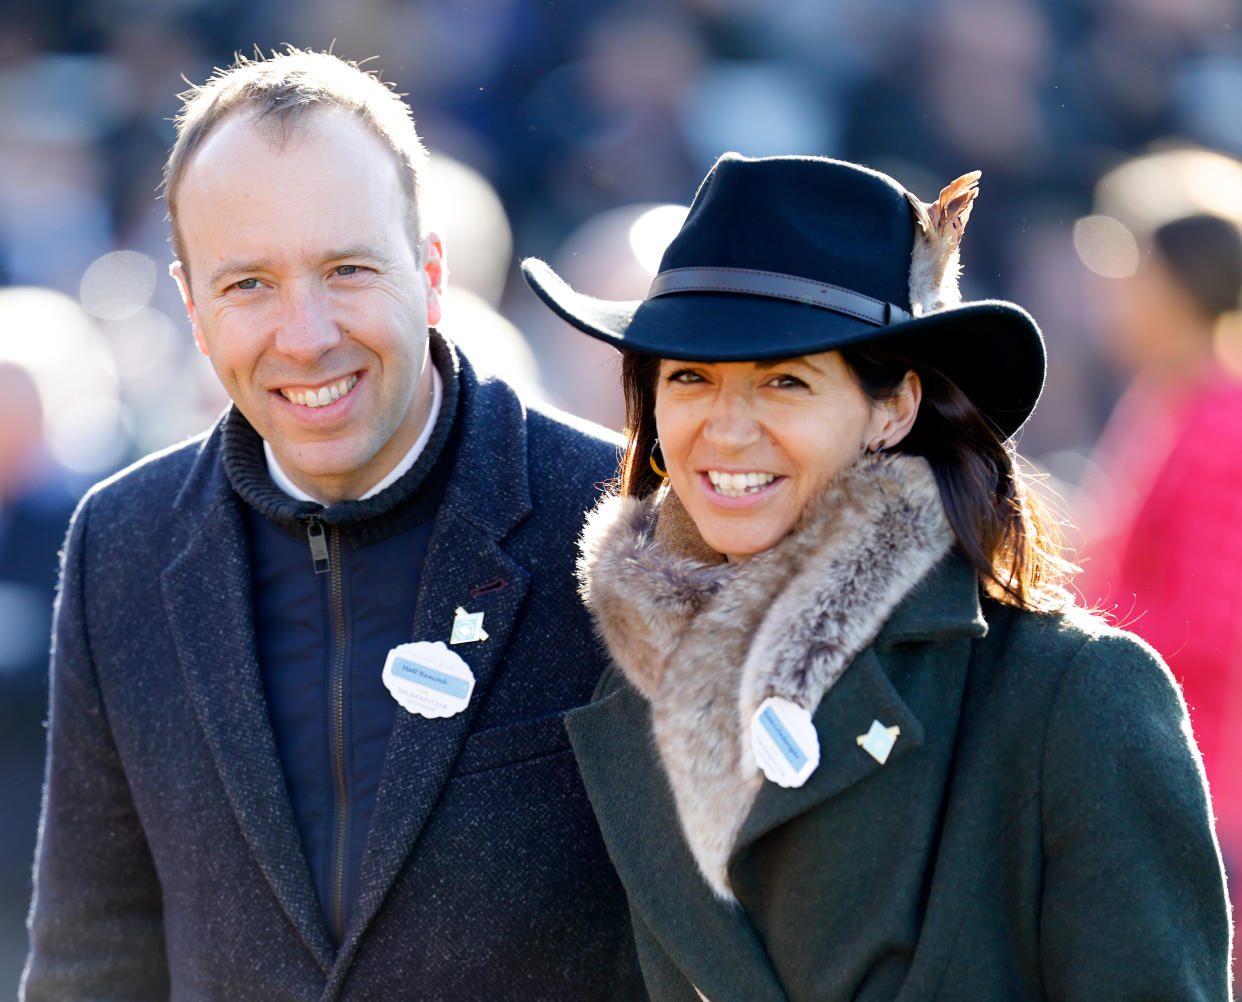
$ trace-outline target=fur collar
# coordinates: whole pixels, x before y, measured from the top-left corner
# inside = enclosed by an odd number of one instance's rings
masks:
[[[652,707],[652,731],[673,793],[683,833],[706,880],[720,898],[732,900],[725,868],[736,837],[764,780],[751,751],[748,729],[752,714],[767,696],[783,696],[813,711],[856,654],[872,641],[894,608],[949,550],[953,540],[930,467],[919,457],[865,457],[840,476],[781,543],[742,563],[728,564],[705,547],[676,496],[665,490],[646,500],[606,497],[588,518],[582,537],[578,571],[582,594],[616,663]]]

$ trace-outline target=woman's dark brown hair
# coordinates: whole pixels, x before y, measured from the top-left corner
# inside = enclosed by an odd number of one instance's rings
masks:
[[[890,350],[846,348],[841,353],[861,388],[875,402],[895,395],[907,371],[913,370],[921,380],[922,396],[918,416],[908,435],[889,451],[924,456],[934,472],[947,517],[962,550],[979,573],[986,591],[997,599],[1020,608],[1048,610],[1071,604],[1067,584],[1074,567],[1063,556],[1057,526],[1038,499],[1028,491],[1012,447],[1003,442],[980,412],[950,379],[929,365]],[[622,460],[620,487],[624,495],[645,497],[662,483],[648,460],[656,438],[654,407],[660,358],[627,353],[623,357],[622,381],[627,413],[628,445]]]

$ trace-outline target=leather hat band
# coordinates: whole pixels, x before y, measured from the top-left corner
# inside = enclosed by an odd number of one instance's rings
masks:
[[[721,292],[742,294],[793,301],[841,313],[878,326],[883,326],[912,319],[910,312],[897,306],[842,287],[788,274],[750,269],[711,267],[696,268],[676,268],[659,273],[652,282],[647,298],[686,292]]]

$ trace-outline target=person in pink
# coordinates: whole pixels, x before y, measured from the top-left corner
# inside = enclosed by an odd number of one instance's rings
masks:
[[[1136,273],[1116,283],[1108,301],[1111,337],[1121,361],[1136,372],[1097,443],[1093,472],[1084,480],[1078,513],[1085,537],[1078,585],[1088,605],[1110,613],[1120,625],[1144,638],[1164,657],[1181,684],[1209,782],[1222,847],[1231,870],[1235,908],[1242,904],[1242,707],[1242,376],[1229,363],[1230,315],[1237,310],[1242,289],[1242,236],[1234,222],[1217,215],[1192,214],[1164,223],[1145,241]]]

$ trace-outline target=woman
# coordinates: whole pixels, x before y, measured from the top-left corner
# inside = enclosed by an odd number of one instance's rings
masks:
[[[581,589],[617,664],[569,726],[582,773],[631,905],[640,958],[653,1000],[1227,999],[1229,920],[1206,792],[1177,689],[1150,648],[1072,609],[1061,584],[1064,571],[1005,444],[1034,408],[1044,376],[1043,342],[1033,319],[1011,303],[960,303],[956,249],[976,192],[977,174],[958,179],[927,207],[885,175],[823,158],[749,159],[727,154],[712,168],[642,303],[605,303],[573,292],[539,261],[523,265],[532,287],[564,319],[623,350],[629,431],[618,496],[602,502],[583,532]]]

